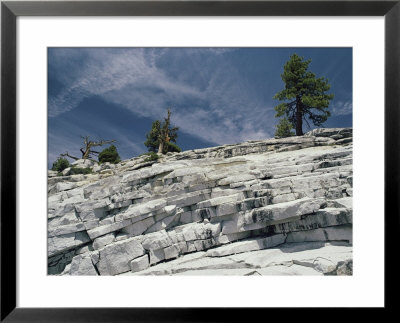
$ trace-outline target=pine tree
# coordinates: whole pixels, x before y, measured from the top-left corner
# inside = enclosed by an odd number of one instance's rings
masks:
[[[293,127],[291,123],[289,122],[287,118],[281,118],[279,123],[276,127],[275,137],[280,137],[280,138],[293,136],[295,135],[293,131],[292,132]]]
[[[159,120],[153,121],[151,130],[146,135],[146,139],[147,139],[144,143],[145,146],[148,147],[148,151],[153,152],[159,152],[164,154],[168,152],[179,152],[182,150],[176,145],[176,141],[178,136],[177,131],[180,129],[177,127],[172,127],[170,124],[171,111],[168,108],[167,114],[167,118],[164,118],[164,122],[162,124]]]
[[[275,108],[276,112],[276,117],[286,116],[295,129],[297,136],[303,135],[303,119],[309,126],[308,119],[316,126],[321,126],[331,114],[328,110],[329,103],[333,98],[333,94],[326,93],[330,88],[327,78],[316,78],[316,75],[308,70],[311,60],[305,60],[296,54],[292,54],[290,59],[284,66],[284,71],[281,77],[285,84],[285,89],[277,93],[273,98],[282,101],[290,101],[279,104]]]

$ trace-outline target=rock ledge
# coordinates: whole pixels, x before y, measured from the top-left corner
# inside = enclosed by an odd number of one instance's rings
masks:
[[[168,154],[157,161],[147,162],[144,157],[133,158],[114,165],[77,161],[78,167],[91,167],[92,174],[59,176],[49,170],[48,183],[48,274],[59,275],[153,275],[157,274],[170,275],[352,275],[352,128],[336,128],[332,129],[314,129],[303,136],[249,142]]]

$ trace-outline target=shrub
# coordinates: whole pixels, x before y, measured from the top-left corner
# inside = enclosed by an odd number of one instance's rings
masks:
[[[141,155],[141,156],[143,155],[148,156],[144,161],[146,162],[151,161],[155,161],[159,159],[159,155],[157,153],[153,152],[149,152],[147,153]]]
[[[174,143],[170,142],[168,142],[167,141],[166,146],[164,150],[164,153],[171,152],[181,152],[181,148]]]
[[[69,173],[71,175],[82,174],[87,175],[85,174],[90,174],[92,173],[92,169],[90,167],[84,168],[82,168],[72,167]]]
[[[51,170],[59,172],[61,172],[65,169],[69,167],[70,167],[69,161],[67,159],[59,157],[53,164]]]
[[[280,124],[276,125],[276,129],[275,136],[280,138],[291,137],[289,136],[293,136],[296,134],[291,130],[293,129],[293,125],[291,124],[287,118],[281,118],[279,123]]]
[[[120,157],[115,146],[113,145],[109,146],[111,147],[106,148],[102,151],[99,154],[98,158],[100,163],[103,163],[108,162],[116,164],[116,163],[120,162]]]

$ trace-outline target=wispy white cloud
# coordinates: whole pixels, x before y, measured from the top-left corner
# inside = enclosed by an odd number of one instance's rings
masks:
[[[66,73],[71,73],[72,77],[62,77],[60,81],[64,81],[65,89],[55,97],[49,97],[49,116],[53,117],[59,114],[70,110],[74,108],[86,97],[97,95],[109,100],[118,102],[118,98],[122,101],[134,101],[141,93],[147,90],[158,90],[162,93],[171,93],[172,96],[199,96],[200,94],[196,89],[168,78],[162,70],[156,67],[155,62],[157,56],[150,51],[148,55],[144,49],[125,50],[121,49],[116,52],[105,49],[83,49],[84,52],[79,63]],[[147,97],[148,101],[154,99]],[[60,55],[64,57],[67,55]]]
[[[333,104],[331,108],[332,114],[332,115],[336,116],[343,115],[351,114],[353,109],[353,106],[351,101],[340,101],[336,102],[333,102]]]
[[[266,107],[260,96],[240,74],[234,65],[224,59],[224,54],[234,50],[229,48],[180,49],[180,59],[185,60],[186,65],[168,66],[168,60],[171,56],[170,49],[153,49],[137,48],[133,49],[57,49],[51,57],[50,70],[63,65],[64,69],[57,77],[64,87],[54,96],[48,98],[49,117],[55,117],[77,107],[86,97],[97,96],[111,103],[118,104],[138,115],[159,119],[164,115],[167,107],[173,106],[173,122],[183,131],[207,141],[219,144],[238,142],[251,139],[260,139],[272,136],[271,130],[275,122],[271,107]]]

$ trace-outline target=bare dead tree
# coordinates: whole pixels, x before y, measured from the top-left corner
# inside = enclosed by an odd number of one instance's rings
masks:
[[[116,141],[117,140],[107,140],[91,141],[88,136],[83,137],[83,136],[80,137],[84,139],[84,143],[85,147],[84,148],[80,148],[81,154],[82,152],[82,159],[86,159],[91,157],[93,155],[97,155],[101,152],[99,152],[92,150],[93,147],[104,146],[102,145],[110,144]]]
[[[75,160],[79,160],[79,158],[69,155],[69,153],[67,152],[59,155],[63,157],[68,157]]]
[[[62,156],[66,156],[70,158],[75,160],[84,159],[89,159],[95,155],[97,156],[100,152],[94,150],[91,148],[101,146],[115,142],[117,140],[105,140],[93,141],[89,140],[89,136],[81,136],[81,137],[84,141],[84,147],[80,148],[80,152],[82,153],[82,157],[80,158],[72,156],[67,152],[63,154],[60,155]]]

